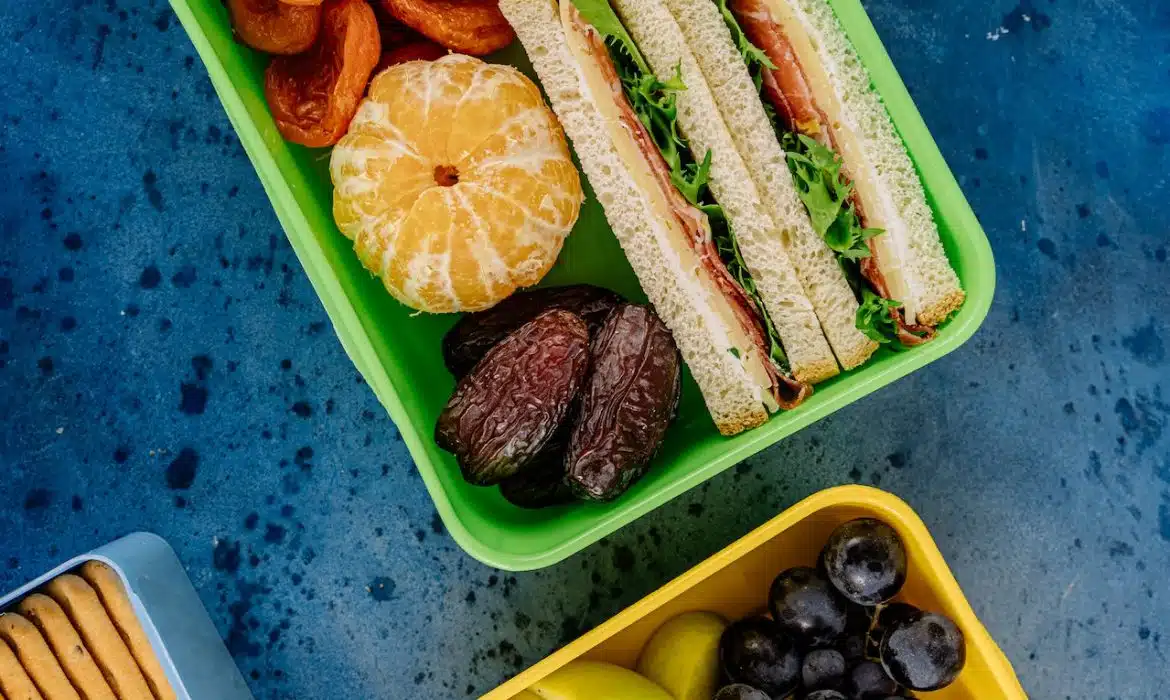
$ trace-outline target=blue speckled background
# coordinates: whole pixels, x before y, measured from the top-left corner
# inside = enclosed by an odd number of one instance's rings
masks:
[[[803,432],[550,570],[516,575],[489,570],[463,554],[445,533],[396,431],[345,357],[184,34],[163,0],[78,0],[45,4],[0,2],[0,590],[12,589],[66,558],[136,529],[153,530],[171,541],[258,698],[452,698],[477,695],[627,605],[795,501],[825,486],[854,481],[877,484],[908,499],[930,526],[969,598],[1035,698],[1170,698],[1170,460],[1168,370],[1170,272],[1166,174],[1170,167],[1170,5],[1163,0],[869,0],[870,14],[992,240],[1000,270],[996,302],[983,330],[960,351]]]

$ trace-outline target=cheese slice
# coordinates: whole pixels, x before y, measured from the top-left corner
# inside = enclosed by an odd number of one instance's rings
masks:
[[[689,295],[713,336],[713,341],[728,349],[729,354],[736,355],[743,370],[757,386],[756,397],[772,413],[780,409],[772,393],[772,379],[764,363],[770,361],[741,325],[733,307],[687,240],[687,234],[672,213],[670,205],[635,138],[621,117],[621,109],[615,101],[613,92],[591,49],[589,40],[580,24],[574,20],[571,0],[560,0],[560,11],[569,50],[577,61],[587,89],[604,121],[601,127],[605,129],[643,198],[648,202],[655,213],[657,242],[664,258],[675,268],[677,279],[686,281]]]

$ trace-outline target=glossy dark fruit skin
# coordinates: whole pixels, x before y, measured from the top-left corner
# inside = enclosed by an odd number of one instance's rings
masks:
[[[592,369],[582,393],[580,414],[573,428],[565,461],[567,479],[577,495],[587,500],[604,501],[617,497],[644,474],[676,414],[681,387],[681,359],[671,333],[653,311],[641,305],[623,304],[615,307],[597,332],[591,344]]]
[[[961,630],[948,618],[940,614],[920,611],[915,614],[900,620],[887,630],[881,642],[880,653],[882,664],[888,674],[900,684],[913,690],[927,691],[939,689],[952,683],[964,666],[966,658],[965,639]]]
[[[803,700],[849,700],[844,694],[832,689],[823,689],[814,691],[805,696]]]
[[[740,683],[736,683],[720,688],[713,698],[713,700],[771,700],[769,695],[757,689],[745,684]]]
[[[554,310],[543,313],[514,332],[493,348],[458,385],[438,419],[435,436],[438,446],[455,454],[465,480],[475,485],[493,485],[533,465],[562,427],[587,376],[590,362],[588,328],[584,321],[569,312]]]
[[[538,463],[523,471],[501,481],[499,487],[504,498],[514,505],[522,508],[535,509],[567,504],[575,500],[571,487],[566,483],[563,462],[563,449],[557,451],[547,459],[539,459]]]
[[[537,509],[570,503],[576,500],[571,488],[565,478],[564,457],[572,427],[579,410],[579,395],[561,427],[534,461],[522,471],[501,481],[499,487],[502,496],[512,504],[522,508]]]
[[[846,661],[842,653],[834,649],[816,649],[807,653],[802,661],[801,678],[802,686],[807,690],[814,690],[827,689],[835,690],[843,687],[847,666]]]
[[[857,700],[874,700],[897,694],[899,690],[896,683],[887,674],[882,665],[872,661],[864,661],[851,668],[846,679],[846,690]]]
[[[773,581],[770,588],[768,606],[773,618],[779,626],[805,648],[814,648],[831,644],[845,632],[849,610],[848,603],[823,574],[810,567],[795,567],[780,573]]]
[[[596,286],[581,284],[569,286],[533,289],[517,292],[490,309],[466,315],[449,330],[442,341],[442,353],[446,367],[458,380],[473,368],[488,351],[515,330],[545,311],[555,309],[569,311],[581,317],[589,327],[591,334],[596,332],[612,309],[623,301],[616,293]]]
[[[773,621],[763,617],[749,617],[731,624],[722,634],[719,647],[721,668],[726,676],[734,682],[747,684],[764,692],[775,698],[782,698],[787,693],[795,689],[799,682],[800,670],[800,656],[795,644]]]
[[[830,536],[821,554],[822,565],[830,581],[848,600],[862,605],[871,606],[890,600],[899,592],[906,579],[907,561],[904,545],[894,529],[879,520],[866,518],[850,521],[838,527]]]
[[[875,628],[881,630],[889,629],[898,623],[922,612],[919,608],[904,602],[894,602],[886,605],[880,608],[876,611],[876,621]]]
[[[850,631],[840,640],[836,646],[845,659],[849,666],[864,659],[867,651],[866,645],[867,641],[866,632],[863,630],[859,632]]]

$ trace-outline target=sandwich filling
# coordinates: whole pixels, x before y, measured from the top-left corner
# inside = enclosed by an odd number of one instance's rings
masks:
[[[636,149],[631,170],[645,168],[657,199],[665,203],[664,217],[679,240],[674,242],[689,251],[699,261],[696,275],[707,283],[718,306],[724,309],[734,327],[727,351],[767,388],[766,406],[771,410],[795,408],[813,391],[810,386],[794,379],[783,347],[741,256],[732,231],[718,204],[713,200],[707,186],[710,154],[697,161],[677,127],[676,93],[685,88],[678,74],[664,82],[654,75],[607,0],[567,0],[561,3],[562,20],[572,49],[576,49],[604,81],[612,105],[598,106],[602,114],[612,114],[623,134]]]
[[[911,302],[917,298],[901,270],[898,249],[903,237],[897,227],[902,226],[892,204],[885,202],[873,178],[865,176],[866,159],[858,139],[848,127],[829,115],[841,115],[823,67],[816,64],[816,52],[809,37],[800,32],[796,19],[781,0],[772,4],[765,0],[715,0],[761,94],[766,111],[787,154],[789,167],[814,229],[834,252],[860,302],[855,326],[868,337],[883,344],[918,345],[933,338],[933,328],[915,324],[916,310]]]

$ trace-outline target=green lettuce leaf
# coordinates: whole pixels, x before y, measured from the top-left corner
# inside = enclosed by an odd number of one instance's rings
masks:
[[[903,305],[899,301],[882,298],[866,287],[862,289],[862,300],[857,312],[855,324],[858,330],[871,339],[884,345],[890,345],[901,348],[902,344],[898,338],[897,325],[891,316],[891,310],[899,308]]]
[[[808,212],[814,229],[839,256],[853,260],[869,257],[868,239],[881,234],[882,229],[863,228],[850,199],[854,188],[841,173],[842,161],[832,149],[805,135],[787,132],[782,135],[782,146],[787,153],[789,168],[793,175],[797,191]]]

